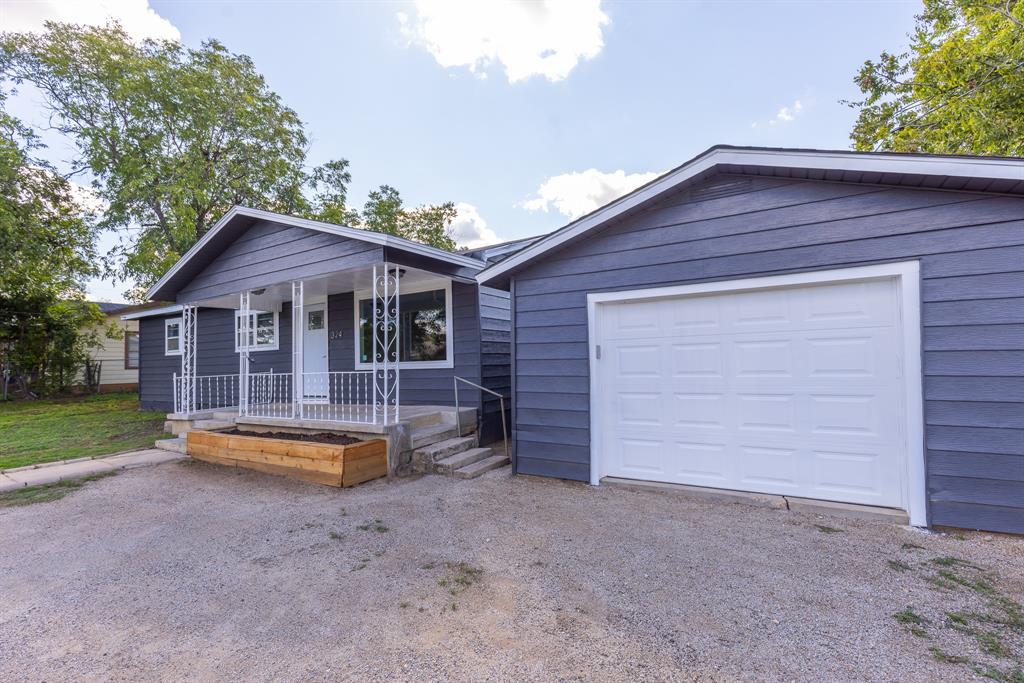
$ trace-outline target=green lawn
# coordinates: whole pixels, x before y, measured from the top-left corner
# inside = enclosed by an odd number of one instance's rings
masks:
[[[156,411],[139,411],[137,393],[112,393],[64,399],[0,403],[0,469],[4,469],[58,460],[115,453],[152,446],[155,439],[164,438],[163,425],[167,413]]]

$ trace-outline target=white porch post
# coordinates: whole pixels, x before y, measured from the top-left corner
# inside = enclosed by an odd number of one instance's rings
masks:
[[[182,309],[182,325],[180,337],[181,351],[181,361],[180,408],[183,413],[191,415],[196,409],[196,354],[197,310],[193,304],[183,304]]]
[[[292,417],[302,419],[304,415],[304,360],[303,356],[304,324],[304,281],[298,280],[292,282],[292,378],[293,392]]]
[[[239,315],[236,332],[239,336],[238,342],[239,352],[239,416],[245,416],[249,414],[249,340],[251,331],[250,300],[250,293],[248,289],[240,293],[239,304]]]
[[[393,421],[398,423],[399,411],[399,277],[397,268],[391,269],[386,262],[381,266],[375,265],[373,273],[373,365],[375,413],[374,420],[376,424],[379,415],[383,423],[387,424],[389,420],[389,410],[393,410]]]

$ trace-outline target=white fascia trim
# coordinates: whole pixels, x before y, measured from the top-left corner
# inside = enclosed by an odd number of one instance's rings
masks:
[[[923,527],[928,526],[925,467],[923,388],[920,301],[920,264],[917,260],[867,266],[803,272],[792,274],[623,291],[591,293],[587,295],[590,390],[590,484],[598,485],[603,474],[600,470],[601,459],[599,431],[602,423],[601,402],[594,399],[603,395],[595,348],[598,340],[600,304],[650,300],[691,295],[795,286],[811,284],[876,279],[892,277],[897,278],[902,328],[902,350],[905,403],[905,433],[906,457],[904,477],[903,500],[911,525]]]
[[[484,269],[486,262],[401,238],[365,230],[330,224],[303,218],[235,205],[222,218],[147,291],[147,298],[153,298],[153,293],[159,290],[227,224],[235,217],[239,215],[332,234],[375,244],[397,248],[428,257],[446,261],[458,265],[479,270]]]
[[[120,320],[134,320],[149,317],[153,317],[176,313],[180,313],[182,309],[182,305],[174,305],[170,306],[144,310],[129,314],[121,315]]]
[[[875,154],[866,155],[838,152],[714,149],[692,161],[557,231],[477,274],[477,281],[482,284],[494,279],[526,262],[579,236],[673,189],[684,182],[719,165],[779,166],[797,169],[832,170],[961,177],[976,177],[1024,181],[1024,161],[1001,158],[986,159]]]

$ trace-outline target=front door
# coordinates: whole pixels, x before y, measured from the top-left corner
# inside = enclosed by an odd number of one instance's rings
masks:
[[[327,400],[328,376],[328,340],[326,303],[305,305],[304,309],[303,348],[303,370],[304,374],[303,383],[305,398],[315,400]]]

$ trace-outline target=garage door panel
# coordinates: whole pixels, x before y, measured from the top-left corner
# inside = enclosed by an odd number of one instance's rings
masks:
[[[777,290],[731,293],[601,306],[599,379],[601,412],[600,441],[605,475],[891,506],[902,506],[900,467],[905,450],[898,308],[892,279]],[[637,330],[647,330],[643,338],[631,336]]]

